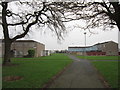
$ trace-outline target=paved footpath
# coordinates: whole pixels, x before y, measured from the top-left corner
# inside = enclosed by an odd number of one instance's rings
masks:
[[[76,57],[72,55],[68,55],[70,58],[74,60],[72,64],[56,79],[53,82],[49,87],[50,88],[105,88],[102,82],[100,81],[96,70],[91,64],[88,60],[79,59]]]

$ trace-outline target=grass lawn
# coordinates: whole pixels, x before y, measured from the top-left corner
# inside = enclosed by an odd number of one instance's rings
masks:
[[[105,78],[112,88],[117,88],[118,86],[118,62],[116,61],[103,61],[105,62],[98,61],[94,61],[92,62],[93,64],[103,76]]]
[[[120,57],[120,56],[77,56],[78,58],[91,60],[118,60]]]
[[[13,58],[12,62],[19,65],[14,66],[4,66],[3,69],[3,77],[6,76],[22,76],[23,78],[23,79],[16,81],[3,81],[3,88],[42,88],[45,83],[49,81],[52,77],[62,70],[65,66],[73,62],[72,61],[72,60],[68,58],[68,57],[63,54],[54,54],[51,56],[42,57],[36,58]]]
[[[3,57],[2,59],[0,56],[0,64],[2,64]]]

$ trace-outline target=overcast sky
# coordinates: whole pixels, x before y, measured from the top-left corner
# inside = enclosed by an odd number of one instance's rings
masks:
[[[79,25],[84,26],[83,21],[73,21],[75,22],[71,22],[67,24],[66,23],[67,30],[67,34],[65,34],[64,39],[64,40],[59,41],[54,33],[49,30],[48,28],[44,28],[43,30],[39,29],[40,30],[36,30],[36,32],[32,32],[32,34],[30,34],[29,38],[27,37],[24,39],[32,39],[44,44],[45,44],[45,48],[49,50],[63,50],[68,49],[68,46],[85,46],[85,37],[84,32],[87,32],[86,37],[87,40],[86,41],[87,46],[93,45],[97,43],[100,43],[108,41],[113,41],[118,43],[118,30],[117,26],[116,28],[104,31],[103,30],[99,28],[91,29],[92,32],[96,34],[92,34],[87,30],[85,31],[80,29],[79,27],[73,28],[75,25]],[[3,38],[2,29],[0,25],[0,38]]]
[[[86,31],[82,30],[79,28],[75,28],[71,30],[72,27],[71,28],[67,28],[70,29],[66,35],[65,34],[64,40],[59,41],[54,33],[49,31],[49,30],[46,29],[46,31],[42,31],[38,30],[36,32],[32,32],[32,34],[30,34],[28,38],[28,36],[24,39],[32,39],[44,44],[45,44],[46,49],[53,50],[61,50],[68,49],[68,46],[84,46],[85,44],[85,37],[84,32],[87,32],[86,37],[87,40],[86,41],[87,46],[93,45],[97,43],[100,43],[108,41],[113,41],[118,43],[118,29],[116,28],[113,29],[108,31],[104,31],[99,29],[99,28],[95,30],[90,30],[96,34],[92,34],[91,36],[91,34],[87,29]],[[0,36],[1,36],[0,38],[2,38],[2,33]],[[2,32],[2,31],[0,32],[1,34]],[[72,24],[70,25],[72,26]]]
[[[66,36],[66,38],[65,36],[63,41],[62,39],[60,44],[60,41],[57,40],[56,36],[49,32],[50,33],[42,34],[40,32],[38,36],[38,32],[33,34],[33,36],[31,38],[36,40],[40,42],[45,44],[47,50],[48,49],[60,49],[58,50],[64,49],[68,49],[68,46],[85,46],[85,39],[84,30],[82,30],[78,28],[74,29],[73,30],[68,32]],[[105,31],[101,30],[98,27],[98,30],[94,31],[96,30],[92,30],[97,34],[94,34],[90,35],[92,34],[88,31],[85,32],[87,32],[86,37],[87,40],[86,41],[87,46],[93,45],[97,43],[100,43],[108,41],[113,41],[118,43],[118,32],[117,28],[109,31]]]

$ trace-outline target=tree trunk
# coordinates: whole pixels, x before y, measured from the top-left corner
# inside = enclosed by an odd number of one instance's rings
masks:
[[[117,26],[120,32],[120,24],[117,24]],[[119,22],[120,22],[120,21],[119,20]]]
[[[115,12],[114,12],[113,16],[114,14],[113,19],[116,23],[119,30],[120,32],[120,9],[119,0],[115,0],[115,2],[112,2],[112,0],[109,0],[113,7]]]
[[[9,39],[9,34],[7,22],[6,18],[7,14],[7,9],[8,3],[6,2],[2,2],[2,8],[3,6],[2,11],[2,24],[3,28],[4,40],[4,58],[3,63],[4,65],[9,64],[10,64],[10,63],[11,51],[10,53],[11,49],[10,51],[11,47],[11,44],[12,42],[10,38]]]
[[[11,41],[9,40],[5,40],[4,43],[4,52],[5,50],[4,55],[3,65],[7,65],[11,63],[11,59],[10,61],[11,55]]]
[[[116,15],[116,20],[117,26],[120,32],[120,12],[119,15]]]

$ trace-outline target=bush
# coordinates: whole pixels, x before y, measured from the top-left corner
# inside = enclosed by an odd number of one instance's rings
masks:
[[[35,55],[35,50],[28,50],[28,57],[34,57]]]

